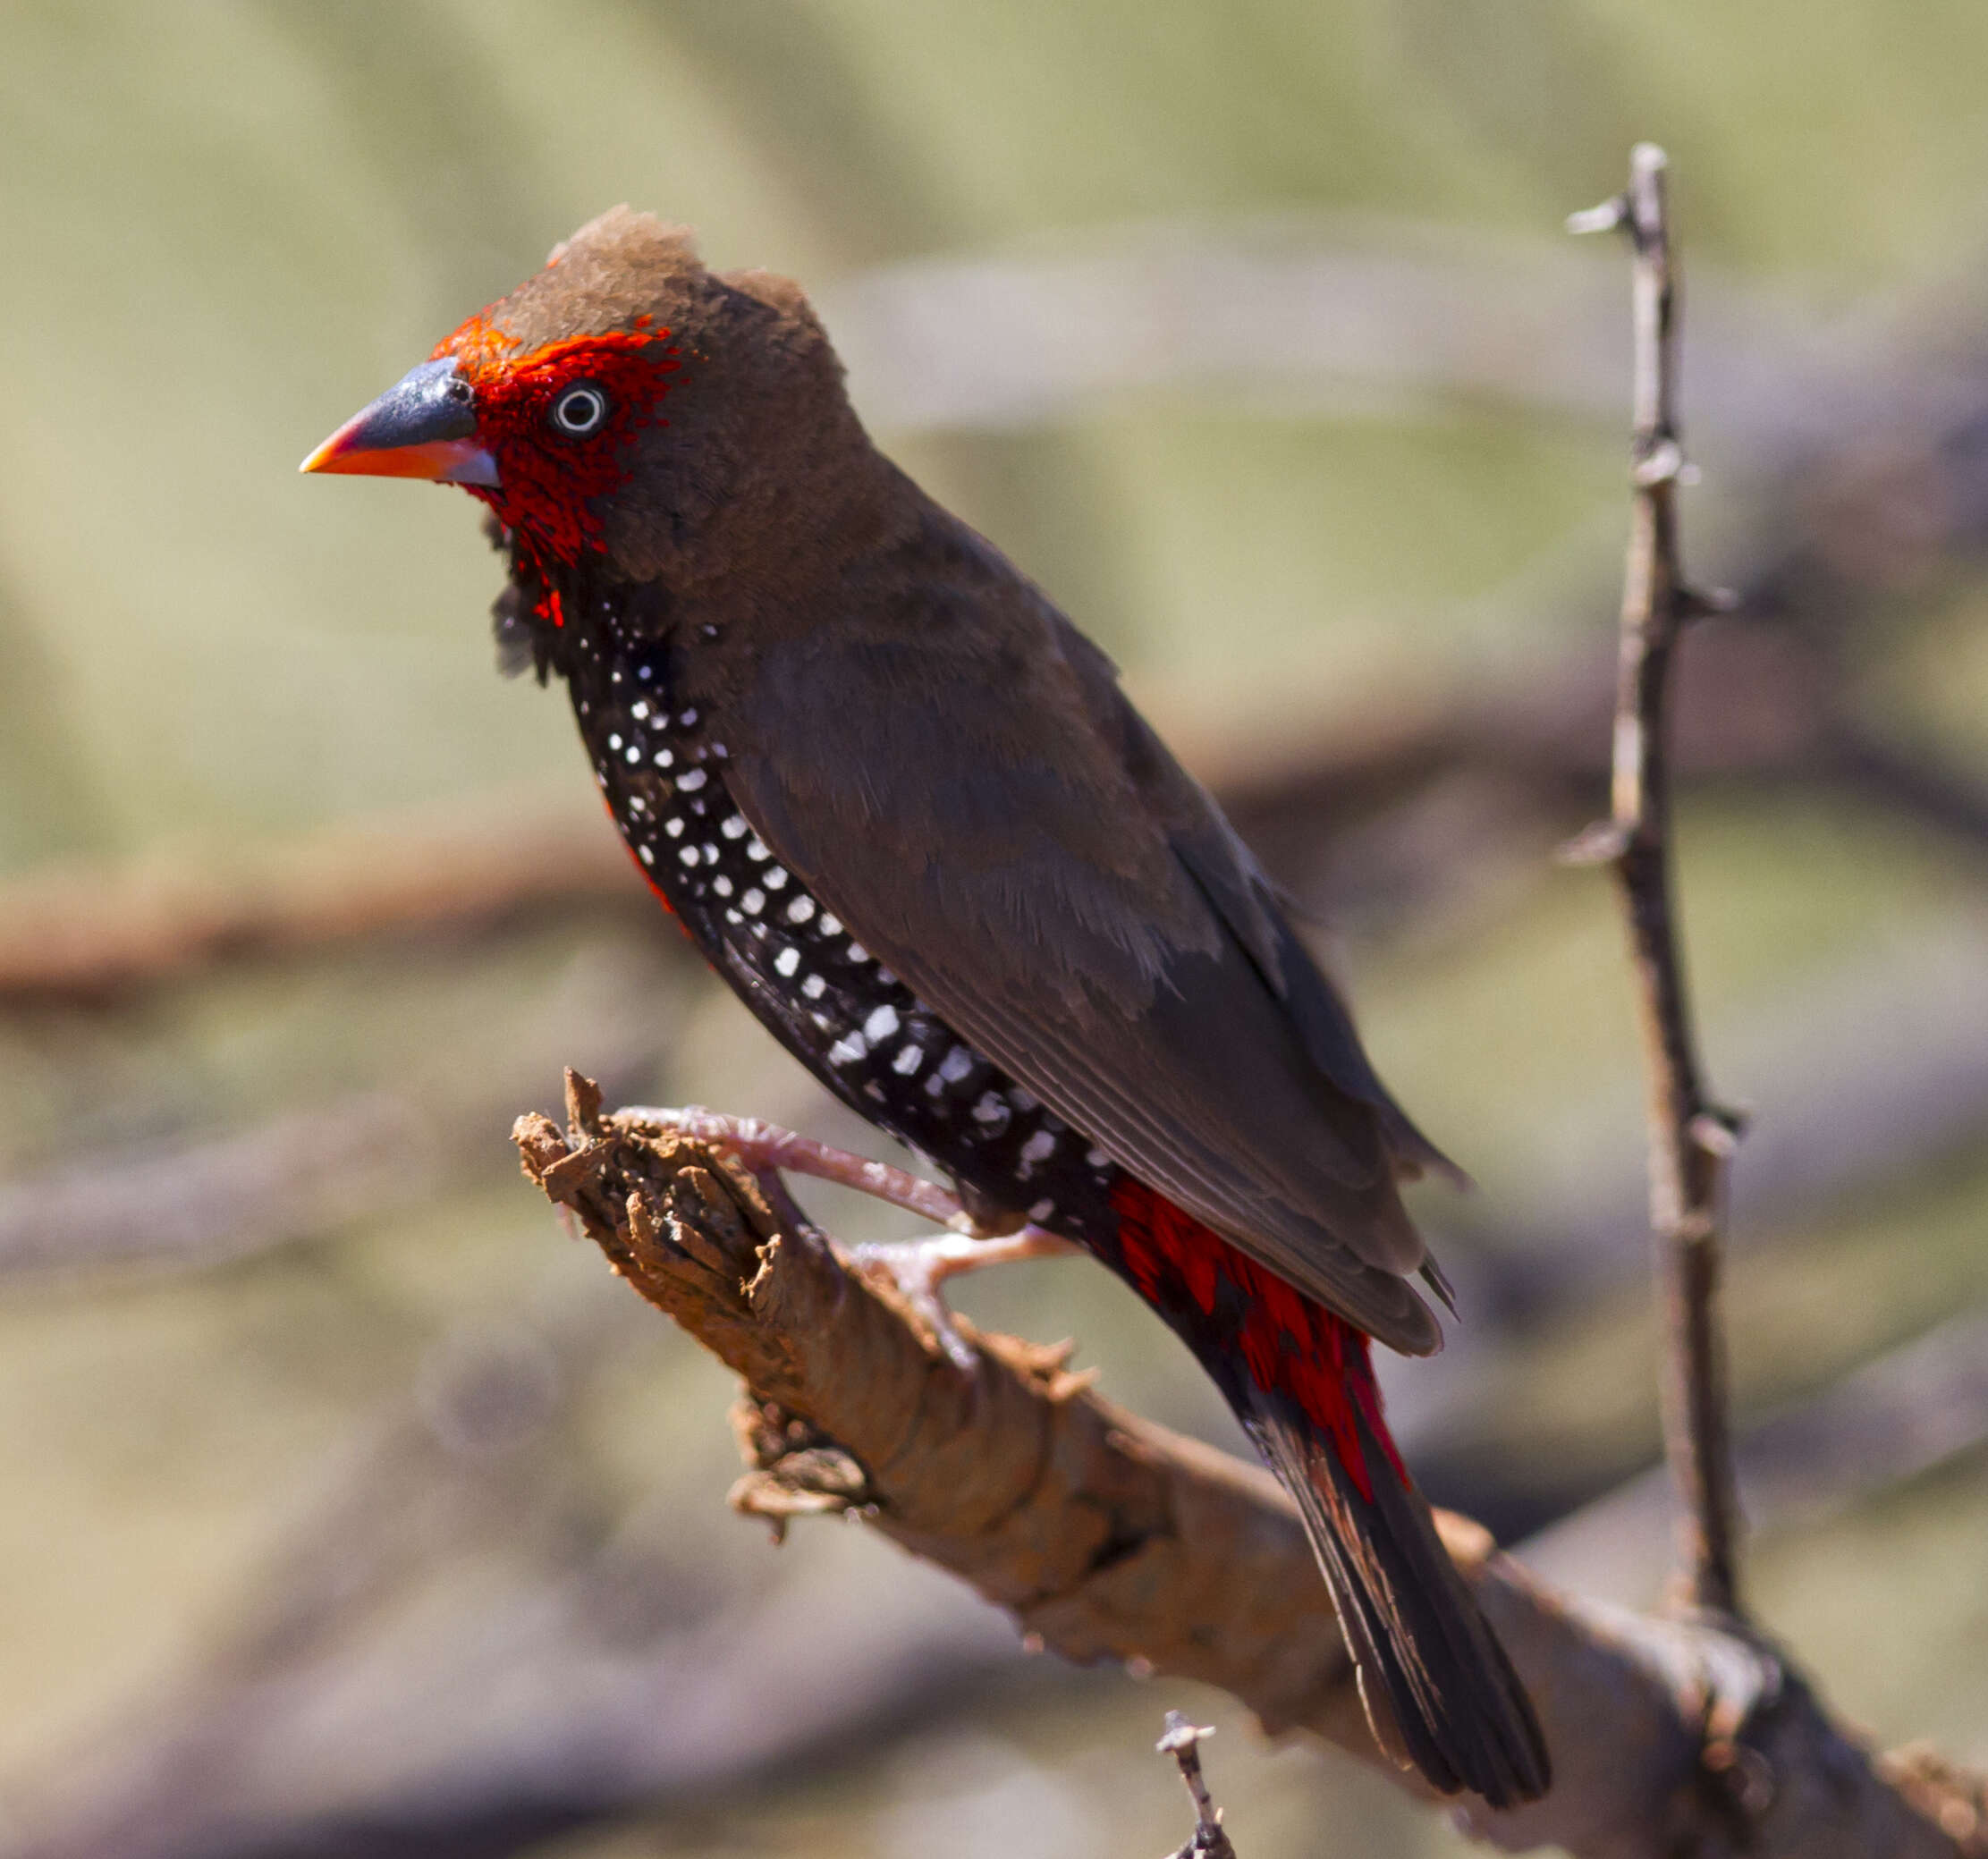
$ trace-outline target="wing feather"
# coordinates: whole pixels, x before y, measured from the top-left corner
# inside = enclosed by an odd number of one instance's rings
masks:
[[[1210,799],[1174,762],[1119,691],[1109,663],[995,556],[1001,574],[925,606],[921,622],[822,627],[766,650],[729,735],[728,782],[739,805],[775,856],[946,1021],[1124,1167],[1286,1279],[1396,1348],[1424,1354],[1441,1345],[1434,1316],[1407,1280],[1425,1253],[1398,1198],[1397,1175],[1435,1155],[1378,1085],[1343,1008],[1284,922],[1270,887]]]

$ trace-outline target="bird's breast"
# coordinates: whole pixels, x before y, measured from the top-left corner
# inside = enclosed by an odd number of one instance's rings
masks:
[[[1118,1223],[1109,1196],[1120,1172],[1113,1162],[954,1030],[860,942],[860,926],[842,922],[771,851],[735,802],[726,780],[729,748],[713,718],[684,694],[666,643],[621,645],[611,637],[571,641],[569,677],[577,717],[609,811],[643,873],[715,968],[791,1053],[848,1104],[1005,1207],[1081,1241],[1109,1249]]]

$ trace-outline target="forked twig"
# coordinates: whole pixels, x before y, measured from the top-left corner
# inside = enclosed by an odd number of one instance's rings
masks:
[[[1686,621],[1730,606],[1730,598],[1696,593],[1684,579],[1679,562],[1676,491],[1686,472],[1677,419],[1678,283],[1666,213],[1666,155],[1653,144],[1633,149],[1629,185],[1622,195],[1568,222],[1570,232],[1624,230],[1632,244],[1635,335],[1633,512],[1621,613],[1611,815],[1569,848],[1571,858],[1613,865],[1626,906],[1649,1071],[1652,1218],[1665,1310],[1664,1428],[1667,1456],[1682,1508],[1686,1591],[1693,1605],[1732,1616],[1740,1612],[1736,1555],[1738,1525],[1717,1299],[1726,1166],[1739,1129],[1738,1119],[1710,1101],[1701,1074],[1676,924],[1671,863],[1667,704],[1673,654]]]

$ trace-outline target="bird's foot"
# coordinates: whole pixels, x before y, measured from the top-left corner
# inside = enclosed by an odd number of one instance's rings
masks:
[[[754,1173],[777,1212],[799,1222],[805,1218],[786,1194],[782,1175],[791,1172],[836,1183],[945,1224],[948,1229],[920,1240],[855,1247],[850,1261],[862,1274],[886,1281],[929,1327],[951,1362],[970,1373],[975,1354],[957,1331],[939,1289],[946,1279],[987,1265],[1079,1251],[1071,1243],[1032,1224],[1002,1233],[982,1228],[948,1189],[894,1167],[857,1156],[759,1120],[735,1118],[691,1106],[668,1109],[630,1108],[623,1115],[715,1144],[732,1152]]]
[[[1002,1236],[953,1229],[909,1242],[867,1244],[853,1248],[851,1261],[861,1274],[885,1281],[931,1331],[950,1361],[969,1373],[975,1365],[975,1352],[959,1332],[940,1289],[946,1280],[990,1265],[1040,1257],[1066,1255],[1079,1249],[1054,1234],[1036,1226],[1026,1226]]]

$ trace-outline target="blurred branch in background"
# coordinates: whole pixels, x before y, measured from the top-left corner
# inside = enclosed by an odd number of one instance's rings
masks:
[[[597,1091],[574,1080],[565,1133],[541,1117],[520,1119],[516,1136],[529,1172],[556,1204],[572,1210],[622,1276],[744,1377],[747,1390],[739,1431],[752,1471],[732,1501],[771,1517],[853,1509],[909,1551],[962,1576],[1045,1645],[1078,1661],[1130,1660],[1231,1690],[1274,1733],[1301,1728],[1394,1773],[1367,1733],[1350,1668],[1293,1508],[1266,1474],[1106,1406],[1063,1366],[1067,1352],[981,1335],[974,1369],[962,1372],[892,1292],[854,1276],[820,1233],[781,1221],[742,1168],[721,1153],[635,1116],[601,1117]],[[1782,1660],[1699,1622],[1598,1617],[1535,1584],[1467,1520],[1443,1516],[1443,1536],[1527,1682],[1555,1753],[1556,1786],[1544,1800],[1505,1814],[1461,1809],[1479,1835],[1510,1851],[1547,1844],[1616,1859],[1675,1855],[1952,1855],[1967,1850],[1890,1784]]]
[[[867,418],[884,431],[987,430],[1064,418],[1130,389],[1233,395],[1282,415],[1373,406],[1376,393],[1483,398],[1600,418],[1616,411],[1626,357],[1612,271],[1556,244],[1373,216],[1334,220],[1270,215],[1231,225],[1170,222],[1087,229],[1081,241],[1053,255],[922,259],[879,268],[816,293]],[[1888,304],[1825,324],[1787,300],[1713,283],[1705,287],[1693,365],[1731,441],[1761,469],[1876,413],[1950,411],[1967,378],[1965,365],[1899,339],[1907,318]]]
[[[219,1137],[128,1152],[63,1155],[44,1172],[0,1182],[0,1282],[17,1278],[83,1279],[119,1270],[153,1272],[209,1268],[439,1195],[491,1157],[493,1133],[548,1069],[544,1052],[523,1049],[495,1075],[453,1084],[423,1078],[270,1117],[266,1121]],[[560,1039],[579,1038],[615,1078],[630,1085],[652,1072],[662,1041],[656,1028],[623,1011],[606,1013],[561,1015]]]
[[[0,1002],[102,1001],[141,987],[175,982],[216,963],[296,956],[348,941],[386,934],[464,934],[502,924],[529,909],[623,901],[632,895],[626,854],[606,825],[593,834],[576,830],[571,808],[495,796],[477,806],[337,828],[217,868],[193,850],[127,867],[59,867],[14,881],[0,891]]]

